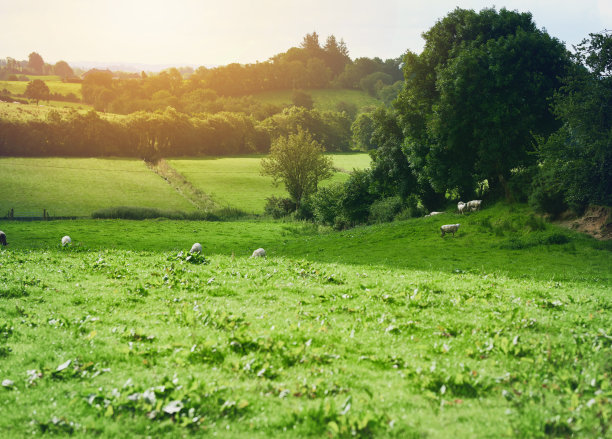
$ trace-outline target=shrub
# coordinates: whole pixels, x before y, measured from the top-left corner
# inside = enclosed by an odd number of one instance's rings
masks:
[[[405,206],[395,217],[396,220],[403,220],[407,219],[420,217],[425,216],[426,212],[423,206],[419,202],[417,195],[412,195],[407,198],[405,202]]]
[[[95,219],[123,219],[138,220],[164,218],[175,220],[196,220],[215,221],[232,220],[247,216],[247,213],[239,209],[231,207],[226,207],[212,211],[196,211],[190,212],[162,210],[155,208],[138,207],[130,206],[118,206],[94,211],[90,216]]]
[[[312,198],[313,211],[315,220],[321,224],[334,225],[336,218],[342,214],[341,203],[343,192],[343,184],[335,184],[327,187],[319,188]]]
[[[283,217],[288,215],[296,210],[296,204],[291,199],[280,197],[272,196],[267,198],[266,199],[266,204],[264,208],[264,213],[271,216],[276,219]]]
[[[350,175],[348,180],[344,183],[341,203],[345,214],[348,219],[353,222],[364,222],[368,219],[370,205],[375,201],[376,197],[372,190],[372,184],[371,171],[367,169],[365,170],[354,170]]]
[[[397,214],[402,210],[402,202],[400,197],[394,196],[375,201],[370,207],[370,221],[375,223],[388,222],[392,221]]]
[[[557,217],[569,207],[565,201],[565,192],[561,183],[552,171],[547,171],[541,168],[539,174],[534,178],[532,186],[531,194],[529,198],[529,204],[537,210],[543,212],[550,214],[553,218]]]

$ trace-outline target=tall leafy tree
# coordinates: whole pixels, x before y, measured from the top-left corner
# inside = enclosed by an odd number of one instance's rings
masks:
[[[546,104],[560,84],[558,79],[569,65],[568,54],[562,43],[536,27],[530,14],[506,10],[484,9],[478,13],[458,8],[436,23],[424,36],[426,42],[423,52],[419,55],[408,52],[404,59],[405,88],[399,95],[396,106],[405,138],[404,151],[421,180],[430,180],[434,190],[442,194],[449,190],[458,190],[461,196],[471,196],[477,181],[487,179],[492,191],[505,188],[512,169],[532,163],[533,135],[547,135],[558,127]]]
[[[29,54],[28,65],[28,67],[33,70],[36,74],[41,75],[43,74],[44,62],[43,58],[38,53],[34,52],[33,52]]]
[[[261,161],[261,173],[272,177],[275,183],[282,182],[285,186],[289,195],[299,208],[303,199],[316,192],[319,182],[332,176],[332,160],[324,155],[324,149],[307,131],[299,130],[296,134],[292,134],[287,137],[279,137],[272,144],[269,156]]]
[[[66,61],[58,61],[53,67],[53,73],[63,78],[71,77],[75,75],[74,74],[73,70],[70,66]]]
[[[538,156],[541,162],[531,198],[535,205],[554,214],[568,206],[580,211],[589,204],[597,204],[612,205],[612,31],[591,34],[577,46],[574,57],[576,64],[564,80],[564,85],[554,98],[552,106],[555,114],[563,124],[561,128],[547,138],[540,138],[538,144]]]
[[[48,87],[45,82],[39,79],[34,80],[29,82],[24,93],[27,98],[34,99],[37,105],[40,100],[49,100],[50,91]]]

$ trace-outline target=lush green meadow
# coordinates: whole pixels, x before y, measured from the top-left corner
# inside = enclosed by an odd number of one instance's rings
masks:
[[[312,96],[314,103],[314,108],[321,110],[337,111],[337,104],[340,102],[351,103],[356,105],[359,110],[371,106],[379,106],[382,102],[362,91],[357,90],[339,89],[313,89],[305,91]],[[292,90],[282,90],[265,92],[253,95],[254,98],[263,102],[281,106],[292,104]]]
[[[49,88],[50,92],[65,95],[72,93],[78,98],[82,98],[81,89],[81,83],[73,83],[63,82],[59,76],[40,76],[28,75],[29,80],[39,79],[44,81]],[[22,95],[25,93],[28,83],[27,81],[0,81],[0,90],[7,89],[12,95]]]
[[[129,159],[25,158],[0,158],[0,171],[3,177],[0,182],[0,189],[4,195],[0,200],[0,216],[4,216],[9,209],[14,208],[16,214],[35,213],[40,217],[44,208],[53,216],[88,216],[95,210],[118,206],[151,207],[167,210],[189,211],[196,209],[191,203],[139,160]],[[196,188],[210,196],[219,207],[229,206],[251,213],[262,213],[267,197],[287,195],[282,184],[276,188],[269,177],[260,176],[259,164],[261,156],[168,160],[170,164]],[[332,158],[339,171],[324,184],[345,180],[352,168],[363,169],[369,165],[369,156],[365,154],[331,154]]]
[[[187,179],[193,186],[209,195],[218,205],[235,207],[250,213],[262,213],[268,196],[288,196],[282,183],[278,186],[274,186],[271,177],[260,176],[260,163],[262,156],[248,156],[243,157],[208,158],[196,159],[180,159],[168,160],[169,164]],[[346,180],[350,171],[369,167],[370,157],[366,154],[361,153],[357,154],[329,154],[338,170],[332,178],[323,182],[323,185]]]
[[[0,187],[3,195],[0,199],[0,215],[4,216],[9,209],[14,208],[15,215],[28,216],[23,213],[36,213],[30,216],[42,216],[42,212],[45,208],[53,216],[88,216],[95,210],[102,208],[122,205],[160,208],[170,210],[193,210],[194,206],[181,196],[141,161],[128,159],[103,159],[89,158],[85,159],[65,158],[1,158],[0,163],[0,172],[2,176]]]
[[[96,221],[2,222],[10,245],[0,251],[0,358],[1,400],[0,437],[27,437],[40,434],[109,437],[160,436],[279,437],[395,437],[399,438],[552,437],[608,437],[611,417],[612,261],[610,245],[542,222],[524,207],[500,205],[463,217],[453,213],[332,233],[308,224],[254,221],[227,223],[175,221]],[[457,236],[439,237],[439,224],[461,222]],[[202,242],[205,258],[185,256],[192,243]],[[266,259],[247,258],[260,245],[269,252]],[[73,246],[61,249],[58,241],[67,233],[73,238]]]

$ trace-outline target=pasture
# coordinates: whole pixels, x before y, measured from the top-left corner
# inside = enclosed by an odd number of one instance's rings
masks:
[[[196,159],[178,159],[168,160],[169,164],[188,180],[193,186],[210,196],[218,205],[235,207],[250,213],[262,213],[268,196],[288,196],[281,182],[278,186],[274,186],[270,177],[260,175],[260,163],[262,156],[208,158]],[[364,153],[345,154],[329,154],[338,170],[332,178],[323,182],[322,185],[330,184],[348,179],[348,173],[354,169],[363,169],[369,167],[370,157]]]
[[[59,76],[40,76],[28,75],[29,80],[39,79],[44,81],[49,88],[50,92],[64,95],[73,94],[80,99],[82,98],[81,89],[81,83],[73,83],[63,82]],[[12,95],[23,95],[27,87],[28,81],[0,81],[0,90],[7,89]]]
[[[129,159],[65,158],[0,158],[0,172],[2,176],[0,187],[3,194],[0,200],[0,213],[3,217],[9,209],[13,208],[16,214],[39,212],[37,216],[42,216],[42,210],[47,209],[51,216],[88,216],[97,209],[122,205],[161,208],[171,210],[194,210],[194,206],[181,196],[169,185],[145,165],[143,161]]]
[[[315,109],[322,110],[337,111],[337,103],[342,102],[355,104],[359,110],[372,106],[376,107],[380,105],[381,101],[360,90],[336,89],[313,89],[304,91],[311,95],[313,99]],[[264,92],[253,95],[255,99],[263,102],[281,106],[292,104],[292,90],[281,90],[279,91],[272,91]]]
[[[88,216],[95,210],[118,206],[150,207],[166,210],[192,211],[196,208],[189,200],[146,166],[143,161],[132,159],[22,158],[0,158],[0,189],[4,195],[0,200],[0,216],[5,216],[7,211],[12,208],[19,212],[37,212],[40,217],[44,208],[53,216]],[[283,186],[274,187],[270,178],[259,175],[260,156],[168,160],[172,167],[184,176],[189,183],[210,197],[220,207],[234,207],[249,213],[262,213],[267,197],[272,195],[281,196],[286,194]],[[346,179],[350,170],[369,166],[369,156],[365,154],[331,154],[334,163],[340,171],[325,184]]]
[[[308,224],[255,221],[220,223],[177,221],[100,221],[2,222],[11,244],[0,252],[0,378],[3,382],[0,436],[27,437],[42,434],[108,437],[126,436],[317,437],[477,438],[482,437],[604,437],[610,433],[610,399],[612,258],[609,245],[543,222],[524,207],[499,205],[462,217],[454,213],[334,232]],[[461,222],[457,237],[439,238],[439,224]],[[204,257],[187,257],[185,253],[196,240],[204,245]],[[266,259],[247,258],[260,245],[269,252]],[[65,233],[73,237],[73,247],[61,248],[58,242]]]

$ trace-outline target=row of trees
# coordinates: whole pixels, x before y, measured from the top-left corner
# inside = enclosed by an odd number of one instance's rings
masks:
[[[59,61],[53,65],[45,63],[41,55],[36,52],[31,52],[28,57],[28,60],[19,61],[13,58],[9,57],[4,60],[0,60],[0,80],[12,80],[20,75],[57,75],[63,78],[70,78],[75,76],[74,72],[67,62],[63,61]]]
[[[243,65],[236,63],[213,68],[199,67],[186,81],[177,69],[172,68],[155,75],[142,74],[138,79],[114,79],[111,71],[97,71],[88,73],[82,84],[83,101],[94,106],[99,111],[108,111],[125,114],[140,110],[155,110],[170,105],[184,112],[207,111],[223,106],[234,99],[265,91],[335,87],[340,88],[361,89],[388,102],[394,98],[402,81],[401,59],[358,58],[353,62],[348,55],[348,50],[342,39],[339,43],[333,35],[327,38],[325,45],[320,46],[317,32],[306,35],[300,47],[294,47],[283,53],[276,55],[266,62]]]
[[[350,144],[350,120],[344,113],[319,111],[293,107],[262,121],[241,113],[222,112],[214,114],[200,114],[192,116],[179,112],[169,106],[164,112],[136,112],[126,117],[107,119],[92,111],[86,114],[71,112],[64,116],[52,110],[45,121],[16,121],[0,120],[0,156],[77,156],[81,157],[112,156],[140,157],[151,160],[166,156],[228,155],[268,152],[274,139],[296,133],[304,128],[310,131],[315,139],[328,151],[348,151]]]

